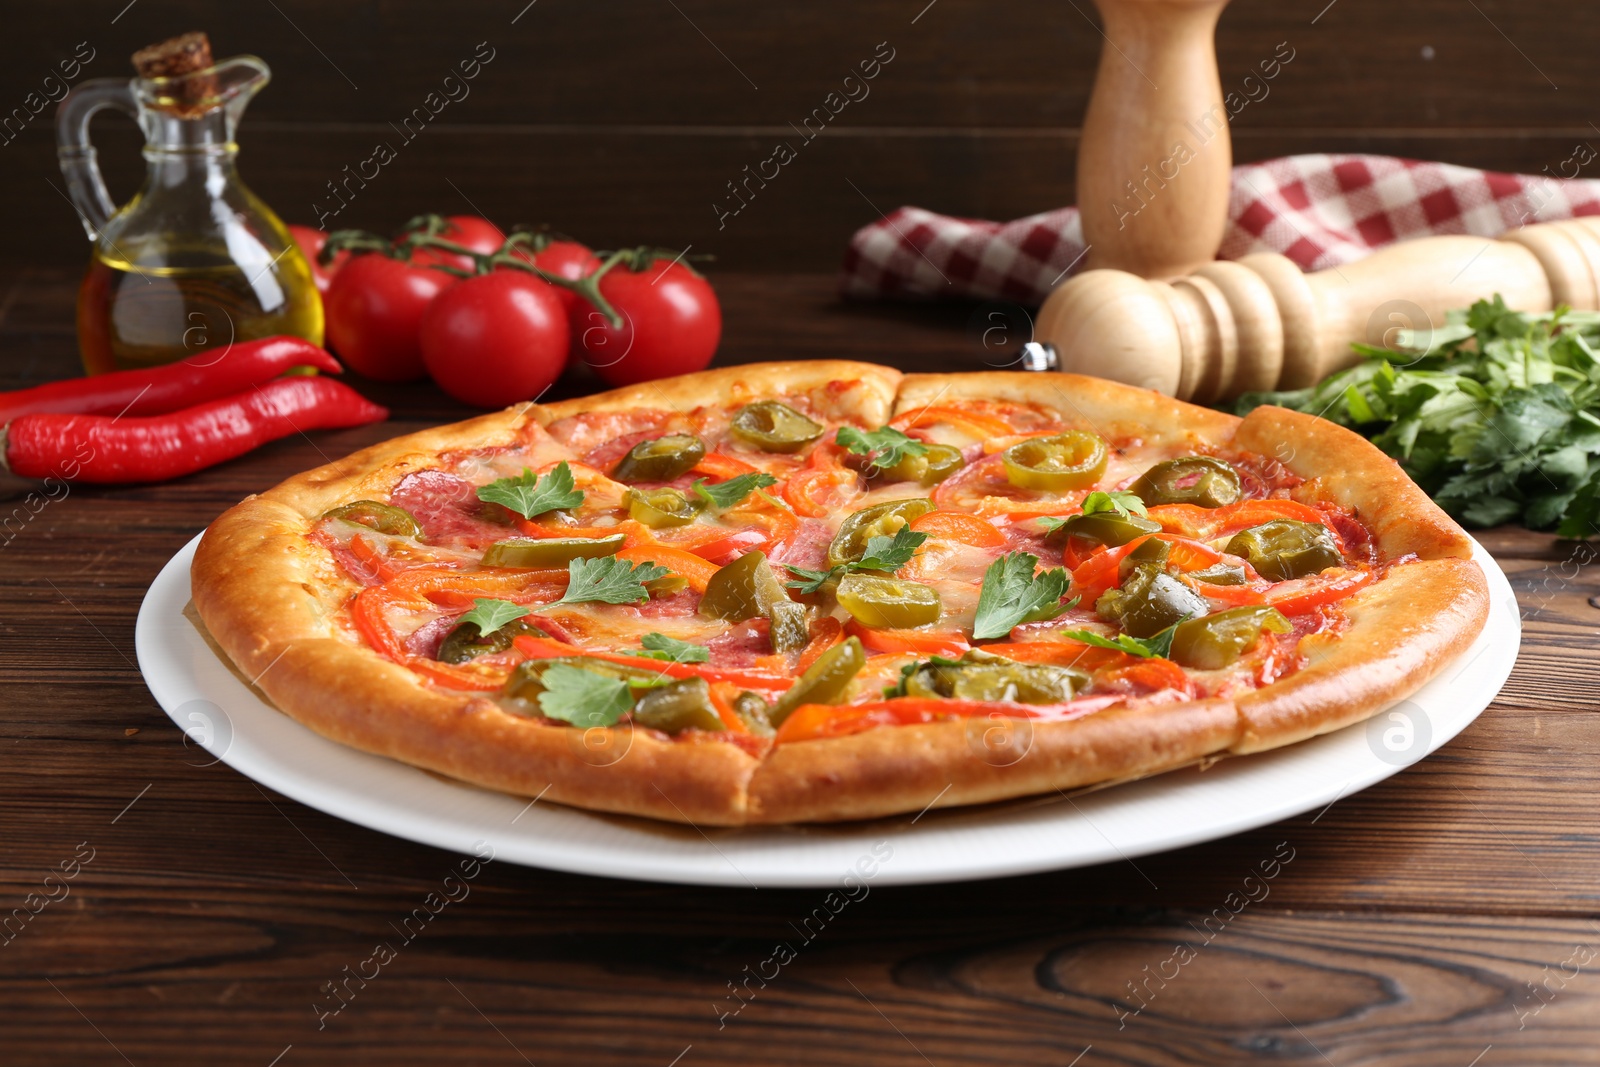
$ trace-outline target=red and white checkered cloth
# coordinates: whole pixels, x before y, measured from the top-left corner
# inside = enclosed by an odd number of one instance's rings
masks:
[[[1307,271],[1345,264],[1395,240],[1433,234],[1468,234],[1491,237],[1523,224],[1600,214],[1600,180],[1505,174],[1452,165],[1379,156],[1312,154],[1234,167],[1228,222],[1218,256],[1226,260],[1261,251],[1280,252]],[[1066,275],[1082,269],[1085,250],[1077,208],[1063,208],[1004,223],[957,218],[906,206],[859,230],[851,239],[842,269],[841,290],[851,297],[971,297],[1037,303]]]

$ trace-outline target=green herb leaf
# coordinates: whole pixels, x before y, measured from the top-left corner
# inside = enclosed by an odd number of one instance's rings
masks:
[[[670,574],[666,567],[648,562],[635,565],[612,556],[594,558],[577,558],[569,562],[569,586],[557,603],[600,602],[614,604],[646,602],[650,595],[644,583]]]
[[[1039,558],[1027,552],[1015,551],[1001,556],[988,567],[984,575],[974,623],[974,639],[1006,637],[1014,627],[1025,621],[1041,621],[1056,617],[1077,603],[1077,598],[1068,603],[1061,603],[1070,578],[1062,567],[1035,574]]]
[[[1510,310],[1498,294],[1463,311],[1450,311],[1442,327],[1397,331],[1396,349],[1354,345],[1366,362],[1328,377],[1310,389],[1243,396],[1235,407],[1241,415],[1260,403],[1273,403],[1322,416],[1368,436],[1450,514],[1471,525],[1491,525],[1515,519],[1534,529],[1559,524],[1563,536],[1595,536],[1600,526],[1600,398],[1600,313],[1559,308],[1546,314]]]
[[[657,632],[653,632],[640,639],[643,650],[635,655],[643,657],[678,663],[703,663],[709,660],[710,652],[706,647],[679,640]]]
[[[804,594],[813,593],[846,569],[842,566],[823,571],[819,571],[788,565],[787,570],[793,575],[803,580],[785,582],[786,586],[797,590]]]
[[[881,535],[870,537],[867,543],[861,560],[846,565],[849,570],[872,570],[892,573],[908,564],[916,551],[928,538],[928,534],[901,527],[891,538]]]
[[[633,708],[634,700],[630,687],[625,681],[560,663],[545,667],[540,677],[544,689],[538,694],[538,703],[545,716],[564,721],[581,728],[606,727],[614,725]]]
[[[802,580],[787,582],[786,586],[807,594],[815,592],[829,581],[844,574],[864,570],[892,573],[908,564],[917,550],[928,538],[927,534],[902,527],[891,537],[879,535],[869,538],[861,560],[844,564],[825,571],[816,571],[790,565],[786,570]]]
[[[526,467],[519,476],[503,478],[477,489],[476,494],[481,501],[500,504],[528,519],[553,510],[571,508],[583,503],[584,493],[576,489],[571,469],[566,461],[561,461],[541,479]]]
[[[1118,490],[1110,491],[1094,491],[1087,495],[1081,505],[1083,514],[1088,515],[1110,511],[1126,518],[1136,514],[1141,517],[1147,517],[1148,513],[1146,506],[1140,497],[1133,492]]]
[[[1126,634],[1118,634],[1110,638],[1089,630],[1077,629],[1060,631],[1060,635],[1094,646],[1128,653],[1141,658],[1163,658],[1168,656],[1177,625],[1173,624],[1152,637],[1144,639],[1136,638]]]
[[[1114,512],[1125,518],[1135,514],[1141,517],[1148,517],[1146,505],[1138,495],[1127,490],[1093,491],[1082,500],[1081,514],[1088,515],[1104,512]],[[1067,518],[1041,516],[1037,520],[1042,531],[1049,534],[1067,524]]]
[[[482,598],[475,598],[473,608],[460,616],[457,620],[457,625],[472,623],[477,625],[480,635],[486,636],[495,632],[514,620],[531,614],[531,609],[505,600]]]
[[[917,457],[927,453],[928,446],[889,426],[870,431],[863,431],[847,426],[838,428],[834,442],[854,454],[870,456],[870,466],[886,468],[895,466],[908,456]]]
[[[754,491],[777,484],[777,478],[762,472],[749,472],[715,484],[708,484],[705,478],[697,479],[692,487],[694,492],[717,509],[729,509],[740,503]]]

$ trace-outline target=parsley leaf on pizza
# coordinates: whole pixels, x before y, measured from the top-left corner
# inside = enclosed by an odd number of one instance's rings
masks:
[[[1091,492],[1082,501],[1080,514],[1089,515],[1105,512],[1113,512],[1125,519],[1133,516],[1148,517],[1147,507],[1138,495],[1128,491],[1112,490]],[[1037,520],[1045,532],[1053,532],[1066,524],[1067,519],[1044,515]]]
[[[1015,551],[999,557],[985,570],[975,617],[973,635],[976,640],[1006,637],[1016,625],[1026,621],[1044,621],[1058,616],[1076,604],[1078,599],[1062,604],[1069,578],[1064,568],[1050,569],[1035,575],[1039,558],[1027,552]]]
[[[531,614],[531,609],[505,600],[482,598],[474,598],[473,608],[460,616],[457,620],[457,625],[471,623],[477,625],[480,636],[486,636],[492,634],[511,622]]]
[[[1111,491],[1095,491],[1088,494],[1081,505],[1082,513],[1086,515],[1109,511],[1113,512],[1125,518],[1135,514],[1141,517],[1148,517],[1147,507],[1137,493],[1112,489]]]
[[[902,527],[892,538],[880,535],[869,538],[861,560],[842,564],[825,571],[818,571],[790,565],[785,569],[801,580],[784,583],[804,594],[814,593],[829,581],[851,572],[865,570],[893,573],[908,564],[916,551],[928,538],[928,534]]]
[[[567,462],[563,460],[542,478],[537,477],[526,467],[519,476],[503,478],[478,488],[476,494],[481,501],[500,504],[528,519],[553,510],[571,508],[583,504],[584,492],[576,489],[573,475]]]
[[[581,728],[608,727],[615,724],[632,709],[634,702],[628,682],[560,663],[547,666],[539,677],[544,689],[538,695],[539,708],[547,717],[562,720]]]
[[[879,535],[868,539],[862,560],[846,565],[850,570],[866,570],[894,572],[907,565],[916,551],[928,538],[928,534],[902,527],[891,538]]]
[[[652,632],[644,636],[640,641],[643,651],[631,654],[641,657],[677,663],[704,663],[709,661],[710,653],[706,647],[676,639],[658,632]]]
[[[786,587],[795,589],[803,594],[814,593],[838,574],[844,568],[840,567],[822,571],[818,571],[791,565],[785,568],[800,581],[790,581],[785,583]]]
[[[649,592],[644,583],[666,576],[670,573],[665,567],[647,561],[636,565],[612,556],[594,558],[576,558],[569,562],[569,586],[557,603],[601,602],[613,604],[636,603],[648,600]]]
[[[769,474],[761,472],[749,472],[715,484],[708,484],[705,478],[697,479],[692,488],[695,493],[711,505],[720,510],[734,507],[756,490],[777,484],[777,479]]]
[[[884,426],[877,430],[863,431],[847,426],[838,428],[834,442],[854,454],[870,456],[869,465],[880,468],[896,467],[905,457],[917,457],[928,453],[928,446],[892,427]]]
[[[1126,653],[1142,658],[1168,657],[1178,623],[1176,623],[1149,638],[1137,638],[1127,634],[1118,634],[1110,638],[1089,630],[1077,629],[1060,631],[1060,636],[1070,638],[1093,646]]]

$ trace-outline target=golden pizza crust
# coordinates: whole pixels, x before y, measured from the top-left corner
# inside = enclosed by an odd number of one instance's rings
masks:
[[[1336,636],[1308,636],[1299,644],[1308,661],[1305,667],[1279,682],[1236,699],[1241,719],[1241,736],[1231,751],[1242,754],[1278,747],[1347,726],[1410,695],[1470,646],[1484,626],[1489,608],[1487,581],[1480,566],[1471,560],[1444,558],[1401,563],[1389,569],[1381,580],[1340,604],[1351,625]]]
[[[1232,442],[1240,449],[1274,457],[1295,474],[1308,480],[1291,493],[1301,502],[1330,502],[1347,508],[1373,532],[1381,553],[1392,559],[1412,553],[1424,559],[1452,557],[1469,560],[1473,549],[1467,534],[1402,471],[1398,463],[1358,434],[1321,418],[1273,406],[1261,406],[1242,419]]]
[[[880,365],[838,360],[819,360],[803,362],[750,364],[721,368],[628,386],[586,397],[537,406],[536,417],[545,425],[579,414],[628,411],[641,408],[687,410],[710,403],[737,405],[759,399],[807,393],[822,401],[817,410],[825,416],[853,417],[872,425],[887,423],[902,375],[899,371]],[[815,395],[833,383],[852,383],[829,398]]]
[[[1224,445],[1240,424],[1238,417],[1186,403],[1155,392],[1081,374],[992,371],[963,374],[904,375],[895,408],[896,417],[926,406],[971,399],[991,399],[1038,406],[1058,413],[1068,425],[1095,433],[1107,440],[1137,440],[1154,445],[1184,447],[1196,444]]]
[[[1262,751],[1344,726],[1412,693],[1473,640],[1487,616],[1486,585],[1464,534],[1370,442],[1322,420],[1267,407],[1240,419],[1135,388],[1082,376],[997,372],[962,375],[908,375],[866,363],[826,362],[737,366],[543,406],[530,404],[388,441],[289,480],[230,509],[207,530],[191,568],[195,606],[218,644],[287,715],[333,740],[489,788],[594,809],[710,826],[859,819],[1064,790],[1158,773],[1211,755]],[[951,721],[778,746],[763,761],[720,741],[672,741],[639,729],[579,730],[512,714],[484,697],[436,688],[354,640],[338,620],[357,587],[306,534],[327,509],[350,500],[383,496],[412,471],[438,467],[440,452],[530,441],[554,421],[585,412],[625,410],[638,405],[688,408],[797,393],[826,398],[833,413],[875,425],[920,406],[979,397],[1039,405],[1104,436],[1170,446],[1234,447],[1276,457],[1307,480],[1294,495],[1346,506],[1374,531],[1386,557],[1417,556],[1345,604],[1351,625],[1336,639],[1307,638],[1308,666],[1281,682],[1239,698],[1110,710],[1069,722]]]

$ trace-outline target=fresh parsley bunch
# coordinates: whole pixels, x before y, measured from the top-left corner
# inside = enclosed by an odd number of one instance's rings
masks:
[[[1600,534],[1600,312],[1579,312],[1564,308],[1538,315],[1510,310],[1498,294],[1490,301],[1478,301],[1468,310],[1450,312],[1445,325],[1434,332],[1399,330],[1397,350],[1354,344],[1367,362],[1328,377],[1312,388],[1286,392],[1245,394],[1235,405],[1241,415],[1266,402],[1318,415],[1360,432],[1400,462],[1405,471],[1451,515],[1474,527],[1518,520],[1533,530],[1558,526],[1561,536],[1583,538]]]

